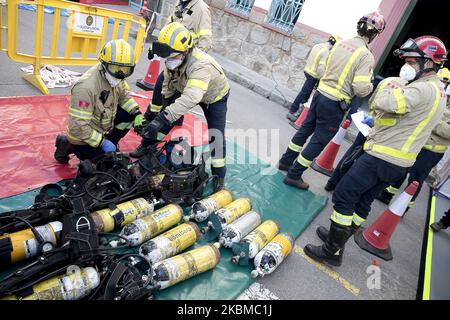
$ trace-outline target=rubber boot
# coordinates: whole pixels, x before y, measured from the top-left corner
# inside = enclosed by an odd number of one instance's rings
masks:
[[[443,229],[446,229],[446,226],[440,221],[434,223],[430,225],[431,229],[435,232],[438,232]]]
[[[61,164],[66,164],[68,163],[70,159],[69,155],[73,153],[74,153],[74,151],[73,147],[68,140],[66,136],[62,134],[58,134],[56,138],[55,145],[56,149],[54,153],[54,157],[57,162]]]
[[[394,194],[391,193],[384,189],[380,194],[374,198],[388,205],[392,199],[394,195]]]
[[[324,242],[325,242],[328,236],[329,232],[329,230],[322,226],[320,226],[316,229],[316,233],[320,239]],[[359,228],[360,226],[355,225],[357,224],[352,223],[351,228],[351,236],[354,235]]]
[[[339,225],[333,222],[331,222],[330,230],[327,238],[324,244],[320,246],[316,246],[309,244],[305,245],[304,251],[307,256],[317,261],[327,263],[333,266],[340,266],[342,263],[343,252],[345,247],[345,244],[348,240],[352,234],[351,227]]]
[[[131,152],[130,151],[130,156],[138,159],[144,156],[148,150],[148,148],[146,147],[141,143],[136,149]]]

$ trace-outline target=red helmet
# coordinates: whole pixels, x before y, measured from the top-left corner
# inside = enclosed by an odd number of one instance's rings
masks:
[[[439,38],[432,36],[426,35],[428,36],[422,36],[415,39],[409,39],[398,49],[394,51],[394,55],[398,56],[401,58],[405,58],[409,57],[430,59],[437,64],[443,64],[447,59],[447,52],[446,48],[444,44]]]
[[[373,12],[365,15],[360,19],[358,23],[364,22],[372,26],[376,29],[378,33],[382,33],[386,27],[386,23],[383,15],[377,11]]]

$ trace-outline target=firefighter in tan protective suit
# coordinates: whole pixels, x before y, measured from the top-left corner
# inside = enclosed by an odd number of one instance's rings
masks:
[[[439,162],[443,158],[444,154],[450,145],[450,109],[447,101],[447,108],[444,113],[443,117],[437,126],[433,130],[430,137],[420,152],[413,166],[408,171],[409,175],[408,180],[408,184],[414,181],[419,182],[419,187],[410,202],[407,210],[412,207],[421,189],[423,183],[431,171]],[[389,204],[395,194],[396,194],[406,178],[406,173],[405,176],[391,184],[388,188],[384,189],[376,198],[384,203]],[[450,72],[446,67],[438,71],[438,76],[446,88],[450,77]],[[447,95],[447,100],[449,99]]]
[[[131,127],[137,127],[142,126],[144,119],[135,100],[129,96],[130,89],[124,79],[133,73],[135,64],[133,49],[124,39],[109,41],[101,51],[99,57],[100,63],[89,69],[72,87],[68,115],[67,137],[63,135],[57,135],[56,144],[55,159],[61,163],[67,163],[69,159],[69,154],[74,153],[81,160],[88,159],[92,160],[103,154],[116,151],[119,140],[127,134]]]
[[[308,189],[310,185],[302,180],[302,175],[310,166],[312,162],[322,151],[336,133],[350,105],[351,100],[356,96],[361,97],[369,96],[373,89],[372,81],[374,58],[368,47],[369,43],[385,29],[385,22],[383,16],[375,12],[361,17],[357,25],[358,36],[350,39],[340,41],[334,45],[328,57],[325,72],[319,83],[317,91],[314,96],[307,116],[304,122],[292,139],[286,151],[279,162],[278,169],[288,172],[283,182],[300,189]],[[304,148],[304,145],[311,135],[310,141]]]
[[[206,53],[211,48],[212,44],[212,36],[211,15],[209,7],[203,0],[181,0],[175,8],[172,14],[168,19],[168,23],[177,22],[181,23],[184,27],[190,31],[194,45]],[[144,115],[147,122],[149,122],[161,111],[164,101],[161,93],[164,80],[164,74],[162,71],[158,77],[153,90],[152,100],[147,109]],[[130,153],[131,156],[138,158],[144,155],[145,147],[140,145],[137,149]],[[153,59],[155,51],[150,47],[148,57],[149,60]],[[179,118],[176,124],[181,125],[183,121],[183,116]]]
[[[374,111],[392,115],[385,118],[383,122],[375,122],[364,144],[364,152],[355,162],[337,185],[332,198],[334,205],[334,210],[330,218],[331,222],[329,231],[325,229],[326,237],[323,245],[319,246],[309,244],[304,247],[305,254],[315,260],[326,262],[335,266],[340,266],[346,242],[365,220],[369,214],[374,197],[391,183],[403,177],[407,171],[414,163],[420,151],[429,138],[433,129],[440,123],[446,107],[446,100],[444,87],[437,76],[437,71],[447,59],[445,45],[438,38],[431,36],[423,36],[414,40],[410,39],[399,49],[393,53],[406,61],[400,72],[400,77],[408,82],[407,86],[393,88],[388,86],[379,90],[371,102]]]
[[[337,35],[331,35],[327,42],[317,44],[312,47],[307,59],[304,71],[305,77],[305,81],[300,92],[299,93],[291,106],[287,115],[287,118],[292,121],[296,120],[300,114],[301,110],[300,106],[308,101],[312,92],[323,75],[325,71],[326,62],[331,49],[341,38]]]
[[[186,112],[198,105],[203,109],[207,121],[209,133],[210,150],[212,159],[211,169],[213,174],[218,176],[219,180],[216,189],[222,188],[226,171],[225,162],[225,144],[224,133],[226,121],[227,103],[229,92],[229,84],[222,68],[213,58],[198,48],[194,47],[192,34],[181,23],[176,22],[166,25],[161,31],[157,41],[153,43],[153,51],[159,56],[165,58],[164,81],[162,88],[162,94],[167,103],[167,107],[157,114],[145,129],[141,146],[145,149],[159,142],[170,130],[178,119]]]

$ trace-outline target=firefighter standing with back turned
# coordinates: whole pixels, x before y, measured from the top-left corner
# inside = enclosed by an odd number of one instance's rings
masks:
[[[329,231],[325,229],[326,237],[323,245],[319,246],[307,244],[304,249],[305,254],[315,260],[328,263],[335,266],[341,266],[345,244],[356,231],[369,214],[374,197],[391,183],[404,176],[407,169],[413,165],[421,149],[425,144],[433,130],[442,118],[446,105],[446,100],[444,88],[436,73],[447,59],[445,45],[438,38],[431,36],[425,36],[414,39],[410,39],[393,53],[406,61],[401,70],[400,77],[410,83],[403,88],[399,87],[395,89],[387,88],[379,91],[372,102],[374,109],[401,116],[393,126],[380,125],[376,123],[370,131],[364,146],[364,153],[356,161],[342,178],[336,187],[332,199],[335,207],[330,219],[331,223]]]
[[[443,157],[450,143],[450,109],[447,101],[447,108],[442,119],[439,123],[433,130],[431,135],[427,142],[423,147],[418,156],[415,163],[408,171],[409,175],[408,180],[408,184],[414,181],[419,182],[419,186],[415,194],[408,205],[407,210],[413,206],[416,199],[420,192],[423,183],[431,171],[439,162]],[[406,173],[405,176],[391,184],[388,188],[384,189],[376,198],[386,204],[389,204],[395,194],[396,194],[406,178]],[[439,69],[438,76],[447,89],[450,77],[450,72],[447,68]]]
[[[203,0],[180,0],[173,13],[168,19],[168,23],[179,22],[191,32],[194,45],[203,51],[206,52],[212,47],[212,36],[211,15],[209,7]],[[161,93],[164,79],[164,72],[161,72],[158,77],[153,92],[152,100],[147,109],[144,115],[147,122],[151,122],[154,118],[162,109],[167,104]],[[147,148],[140,144],[135,150],[130,153],[131,157],[139,158],[143,156]],[[150,61],[153,58],[155,52],[150,47],[148,57]],[[175,123],[182,126],[183,116]]]
[[[225,141],[224,134],[226,122],[227,104],[229,93],[229,84],[222,68],[212,57],[194,46],[192,34],[181,23],[176,22],[166,25],[161,31],[157,41],[153,43],[153,50],[158,56],[165,58],[164,81],[162,88],[162,95],[167,102],[167,107],[157,114],[154,118],[145,128],[141,144],[145,149],[160,142],[184,113],[199,105],[204,112],[208,127],[210,153],[212,158],[211,163],[211,170],[213,175],[217,175],[219,179],[215,187],[216,190],[223,188],[226,170],[225,163]]]
[[[287,115],[287,118],[292,121],[296,121],[301,112],[300,105],[302,105],[308,101],[312,92],[323,75],[325,70],[326,63],[329,53],[332,48],[341,38],[337,35],[331,35],[327,42],[317,44],[313,46],[308,56],[304,71],[305,77],[305,81],[300,92],[299,93],[291,106]]]
[[[100,63],[89,69],[74,85],[71,90],[71,97],[69,105],[67,135],[58,135],[56,139],[56,149],[54,156],[57,161],[63,164],[68,163],[70,154],[74,153],[81,160],[87,159],[92,160],[103,154],[116,151],[118,142],[129,132],[130,128],[142,126],[144,119],[135,100],[129,96],[130,90],[124,79],[133,73],[135,65],[133,47],[124,40],[110,40],[102,49],[99,56]]]
[[[308,189],[309,185],[301,179],[303,172],[308,169],[312,162],[321,152],[338,130],[351,101],[354,96],[364,97],[372,93],[373,87],[371,80],[373,73],[374,58],[368,47],[369,43],[386,28],[383,16],[377,12],[374,12],[363,16],[358,22],[357,27],[358,36],[347,40],[340,41],[334,45],[329,55],[324,76],[320,80],[317,91],[314,96],[307,118],[291,141],[288,148],[279,161],[278,169],[289,172],[283,182],[289,185],[302,189]],[[311,139],[305,149],[303,146],[311,135]]]

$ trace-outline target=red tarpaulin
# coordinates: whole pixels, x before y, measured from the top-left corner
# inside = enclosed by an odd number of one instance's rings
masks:
[[[73,157],[67,166],[59,164],[53,159],[55,138],[58,133],[64,133],[67,123],[67,116],[70,95],[53,95],[55,96],[12,97],[0,98],[0,180],[2,184],[0,191],[0,198],[23,192],[50,183],[74,177],[79,159]],[[175,128],[168,137],[181,136],[195,137],[189,140],[190,144],[196,146],[207,143],[206,125],[191,114],[186,114],[183,127]],[[121,140],[119,147],[122,152],[129,152],[139,145],[140,139],[131,129],[127,136]],[[134,97],[135,101],[139,104],[142,111],[144,111],[151,98]],[[137,95],[149,95],[144,92]]]

